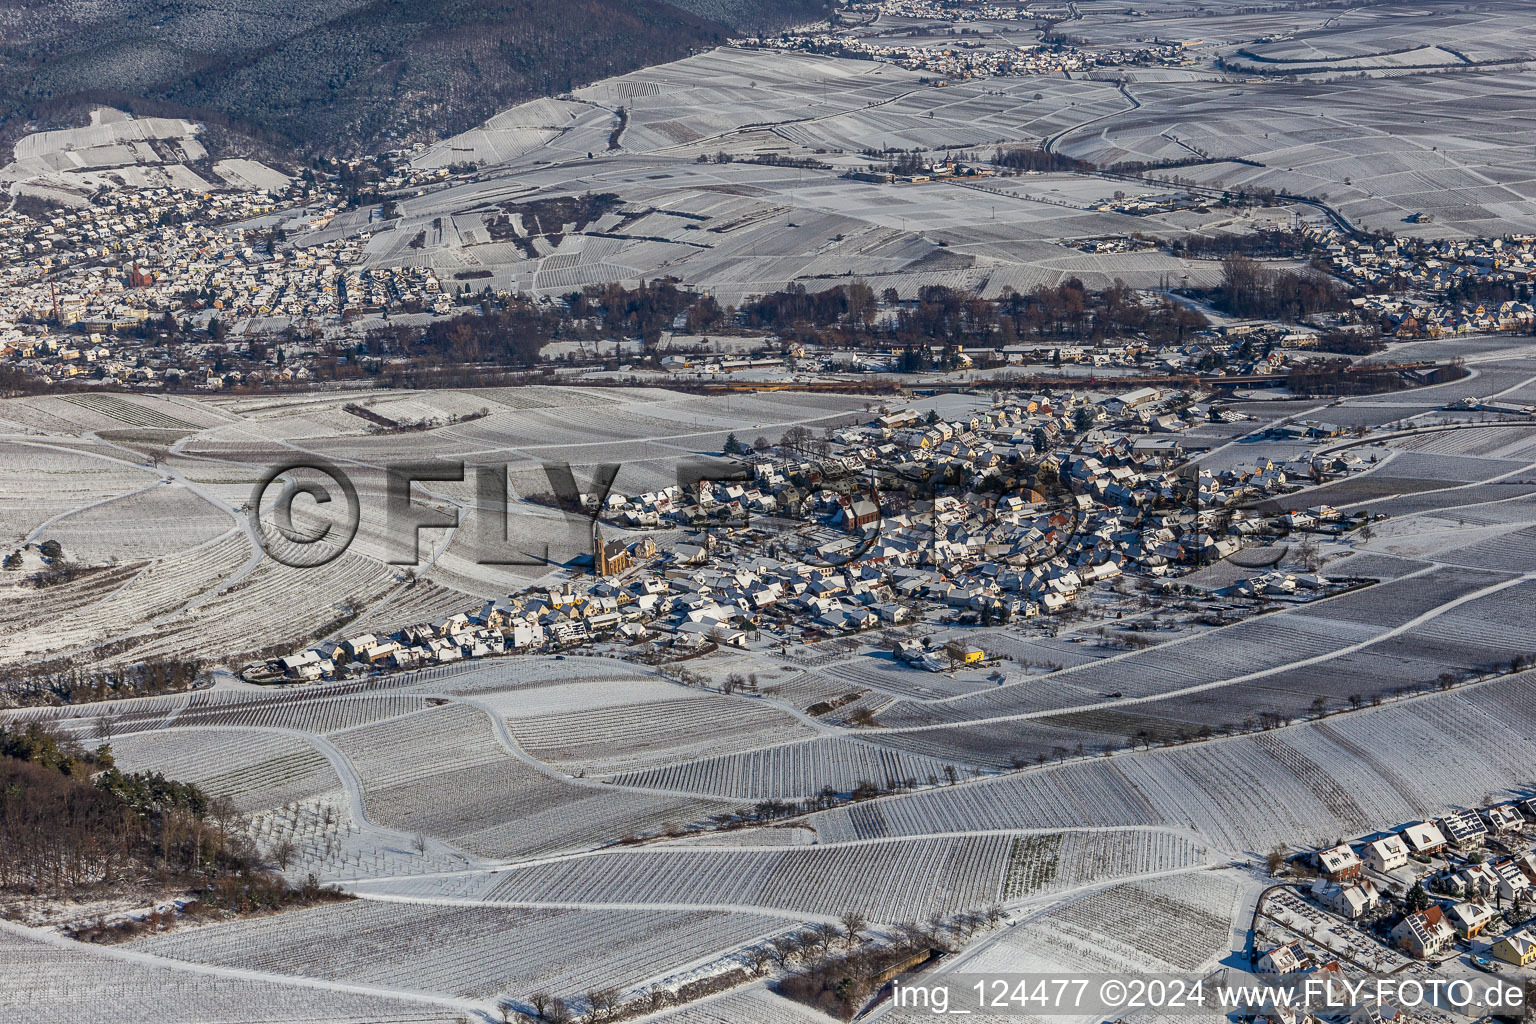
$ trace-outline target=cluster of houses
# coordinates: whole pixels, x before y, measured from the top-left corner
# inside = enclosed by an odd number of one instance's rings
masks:
[[[1512,300],[1499,302],[1450,304],[1386,295],[1373,295],[1353,300],[1356,307],[1362,314],[1379,322],[1384,335],[1403,340],[1478,333],[1507,332],[1530,332],[1536,324],[1536,309],[1531,303]]]
[[[1353,239],[1327,229],[1316,229],[1326,236],[1326,247],[1330,264],[1343,276],[1367,288],[1411,289],[1423,292],[1443,292],[1465,284],[1527,284],[1536,278],[1536,235],[1519,235],[1474,239]]]
[[[1413,239],[1351,238],[1329,227],[1311,226],[1302,231],[1324,247],[1331,270],[1369,293],[1351,300],[1355,320],[1378,326],[1383,336],[1406,340],[1472,333],[1529,332],[1536,324],[1536,303],[1532,302],[1531,285],[1536,279],[1536,235],[1516,235],[1488,238],[1423,240]],[[1446,293],[1483,294],[1490,285],[1505,285],[1513,297],[1497,301],[1447,301]]]
[[[337,322],[350,316],[402,309],[450,312],[454,303],[429,267],[361,267],[366,234],[358,238],[327,238],[295,248],[272,245],[268,236],[232,225],[285,210],[295,202],[258,189],[211,190],[158,188],[106,190],[79,208],[0,214],[0,360],[50,381],[85,376],[139,385],[163,381],[168,371],[203,374],[211,362],[194,353],[173,361],[124,335],[103,353],[100,340],[82,345],[83,336],[123,332],[166,316],[204,328],[212,320],[275,318],[279,322]],[[306,197],[308,226],[321,227],[340,211],[334,186],[324,185]],[[273,372],[291,380],[296,368],[280,366]]]
[[[1082,71],[1115,66],[1180,66],[1191,62],[1181,45],[1160,43],[1131,48],[1085,50],[1065,45],[1032,45],[1008,48],[985,45],[966,35],[958,35],[949,45],[900,44],[818,30],[741,39],[743,45],[810,52],[860,59],[885,61],[938,77],[937,84],[969,78]],[[1033,20],[1036,14],[1026,7],[991,4],[952,5],[928,0],[882,0],[848,5],[849,14],[863,11],[898,18],[920,18],[954,23],[978,20],[997,21]]]
[[[1474,940],[1502,919],[1501,908],[1536,898],[1536,853],[1528,852],[1495,857],[1486,853],[1490,839],[1510,849],[1529,828],[1536,829],[1536,799],[1455,812],[1437,820],[1409,825],[1398,832],[1355,844],[1345,843],[1317,852],[1313,857],[1320,876],[1311,888],[1312,898],[1345,919],[1358,920],[1381,904],[1381,888],[1366,872],[1389,876],[1416,861],[1427,864],[1438,857],[1445,866],[1417,881],[1445,898],[1404,915],[1389,933],[1393,943],[1407,954],[1424,960],[1444,956],[1457,940]],[[1492,954],[1521,967],[1536,960],[1536,938],[1522,928],[1491,943]]]
[[[588,576],[507,597],[465,614],[362,641],[342,651],[350,660],[393,669],[512,651],[561,648],[599,640],[683,655],[709,644],[747,646],[749,639],[783,644],[937,618],[942,623],[992,625],[1060,611],[1087,589],[1127,573],[1155,579],[1233,552],[1269,519],[1215,516],[1227,504],[1284,490],[1284,478],[1267,459],[1248,470],[1180,475],[1174,464],[1181,449],[1142,450],[1124,429],[1162,411],[1173,396],[1140,389],[1087,402],[1058,396],[1016,397],[953,421],[898,410],[823,438],[747,453],[735,478],[583,500],[601,525],[631,531],[625,539],[607,539],[596,529]],[[1252,584],[1255,594],[1295,593],[1324,588],[1323,577],[1278,573]],[[318,649],[278,668],[289,677],[314,678],[335,670],[335,650]],[[956,666],[949,650],[909,649],[897,653],[912,664],[938,671]],[[959,664],[971,664],[983,655],[961,648]]]

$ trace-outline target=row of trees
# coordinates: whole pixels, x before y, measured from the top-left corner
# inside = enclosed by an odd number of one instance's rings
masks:
[[[1156,342],[1176,341],[1207,324],[1199,313],[1163,298],[1151,300],[1120,282],[1100,291],[1091,291],[1078,278],[1070,278],[1053,287],[1041,286],[1026,294],[1008,290],[994,301],[967,291],[936,285],[921,287],[915,301],[904,303],[888,288],[882,300],[896,308],[893,316],[881,318],[873,289],[859,281],[810,294],[800,285],[759,298],[741,307],[742,326],[770,330],[800,341],[857,347],[897,347],[909,352],[953,353],[963,346],[991,348],[1036,340],[1083,342],[1110,337],[1145,336]]]
[[[79,703],[180,692],[192,689],[202,677],[206,665],[199,659],[152,659],[141,663],[92,667],[64,658],[26,666],[18,665],[0,669],[0,704],[12,706]]]

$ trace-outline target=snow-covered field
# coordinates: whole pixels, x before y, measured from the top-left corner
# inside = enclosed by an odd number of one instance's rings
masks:
[[[1438,674],[1502,670],[1533,647],[1529,609],[1536,594],[1536,435],[1507,421],[1397,437],[1371,470],[1287,498],[1388,515],[1329,551],[1326,574],[1375,583],[1124,653],[1019,623],[974,634],[1006,661],[999,676],[922,674],[871,654],[867,637],[700,657],[690,665],[715,684],[736,671],[762,677],[759,692],[729,696],[608,657],[517,657],[330,684],[266,690],[229,682],[187,695],[17,712],[111,747],[124,770],[156,770],[230,798],[261,853],[293,845],[287,875],[341,885],[359,900],[87,949],[0,921],[0,1019],[67,1021],[115,1018],[147,1024],[496,1020],[495,997],[641,990],[723,970],[778,934],[860,911],[878,932],[996,905],[1007,918],[937,970],[1206,971],[1243,946],[1266,851],[1309,847],[1531,792],[1536,746],[1536,672],[1506,673],[1431,694]],[[1320,198],[1360,226],[1450,236],[1536,229],[1526,72],[1505,60],[1510,46],[1444,9],[1256,12],[1213,1],[1199,18],[1160,2],[1135,19],[1083,2],[1062,30],[1128,45],[1150,36],[1184,41],[1196,61],[1254,46],[1251,66],[1296,64],[1297,82],[1251,82],[1188,69],[932,83],[885,63],[721,49],[523,105],[415,157],[427,167],[480,159],[490,173],[400,201],[400,219],[376,225],[367,259],[492,272],[494,284],[553,297],[589,283],[671,274],[728,302],[784,284],[858,277],[904,295],[936,282],[992,294],[1080,277],[1088,284],[1208,281],[1220,270],[1157,252],[1089,255],[1068,244],[1082,237],[1247,229],[1264,217],[1288,224],[1295,208],[1132,217],[1096,208],[1129,182],[1064,174],[892,187],[841,179],[871,148],[1028,146],[1106,162],[1211,157],[1176,172],[1206,185],[1267,187]],[[679,462],[741,439],[864,419],[866,398],[818,394],[703,397],[662,390],[555,386],[360,394],[27,397],[0,400],[0,548],[57,539],[86,573],[46,589],[0,577],[0,663],[103,652],[228,662],[247,652],[467,613],[546,572],[477,565],[473,481],[432,489],[462,526],[424,534],[416,567],[391,564],[383,466],[398,459],[451,458],[508,464],[519,496],[548,487],[541,463],[618,464],[621,492],[674,483]],[[355,476],[364,508],[353,549],[318,573],[261,559],[247,503],[266,468],[301,454],[324,456]],[[1245,403],[1254,417],[1315,416],[1349,426],[1444,424],[1444,403],[1473,394],[1532,400],[1525,340],[1460,338],[1396,348],[1382,358],[1467,358],[1477,376],[1452,385],[1333,403]],[[598,190],[620,193],[624,212],[525,250],[489,238],[483,217],[499,203]],[[30,141],[17,158],[81,180],[131,134],[196,145],[179,121],[141,118]],[[676,1024],[806,1024],[821,1017],[754,984],[660,1017]],[[586,526],[520,502],[517,525],[565,558],[589,543]],[[1211,425],[1215,468],[1314,445],[1239,441]],[[386,437],[344,406],[354,399],[399,422],[477,418]],[[262,165],[223,160],[218,172],[254,184],[274,180]],[[412,251],[402,243],[441,216],[445,244]],[[757,154],[816,157],[827,169],[751,164]],[[629,123],[611,152],[612,109],[623,104]],[[1305,69],[1324,65],[1353,77],[1322,84]]]
[[[256,920],[188,929],[134,943],[134,949],[173,959],[441,995],[482,998],[502,993],[521,998],[538,991],[581,993],[611,987],[625,990],[785,930],[791,922],[749,913],[502,908],[369,900],[365,899]]]

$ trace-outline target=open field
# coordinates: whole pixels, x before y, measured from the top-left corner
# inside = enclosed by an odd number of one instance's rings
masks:
[[[1091,758],[962,787],[888,798],[813,815],[810,821],[826,841],[971,831],[1020,826],[1039,827],[1065,820],[1098,827],[1153,825],[1195,829],[1223,849],[1259,852],[1279,842],[1310,843],[1433,815],[1437,806],[1478,804],[1487,795],[1518,791],[1531,783],[1521,766],[1536,742],[1531,709],[1536,680],[1526,673],[1439,695],[1425,696],[1263,734],[1211,740],[1182,747]],[[1474,737],[1473,745],[1447,765],[1445,751]]]
[[[1247,880],[1225,873],[1194,873],[1116,885],[1074,898],[1031,919],[1027,925],[1010,930],[971,954],[959,970],[978,973],[1071,970],[1111,973],[1162,970],[1171,972],[1200,970],[1226,951],[1239,896]]]
[[[1116,194],[1156,195],[1168,185],[1070,174],[880,186],[841,178],[887,149],[989,155],[996,147],[1047,148],[1103,166],[1130,161],[1178,164],[1170,173],[1204,189],[1266,189],[1323,202],[1351,225],[1454,238],[1531,229],[1536,177],[1522,108],[1530,52],[1509,42],[1529,15],[1519,0],[1504,0],[1470,14],[1442,3],[1331,12],[1210,5],[1199,13],[1068,4],[1062,30],[1090,49],[1181,41],[1189,57],[1186,66],[950,81],[940,90],[929,76],[879,61],[724,47],[515,107],[412,158],[420,169],[477,164],[475,176],[400,202],[401,217],[365,241],[371,265],[430,266],[443,280],[474,280],[534,294],[560,295],[585,285],[669,275],[730,302],[799,282],[812,289],[851,275],[910,296],[924,284],[943,283],[991,295],[1079,278],[1089,284],[1210,283],[1217,268],[1157,251],[1087,254],[1072,241],[1137,233],[1156,239],[1191,231],[1227,233],[1318,214],[1316,205],[1133,215],[1098,209]],[[594,220],[541,234],[520,213],[530,202],[585,193],[615,195],[622,204]],[[1038,34],[1028,22],[988,24],[976,45],[1032,46]],[[844,35],[923,46],[923,21],[897,21]],[[311,233],[318,240],[357,232],[338,222]],[[811,161],[808,167],[763,166],[765,159]],[[609,145],[621,106],[626,123]]]

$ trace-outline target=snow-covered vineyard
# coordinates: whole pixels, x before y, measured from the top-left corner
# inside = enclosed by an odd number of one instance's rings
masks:
[[[839,56],[813,33],[726,46],[523,104],[455,137],[408,152],[391,217],[359,208],[289,225],[299,247],[349,240],[363,269],[517,292],[565,319],[537,384],[515,387],[145,390],[75,388],[0,400],[0,724],[62,733],[111,792],[106,754],[169,822],[216,822],[273,886],[189,905],[159,893],[173,839],[130,896],[20,909],[0,920],[0,1022],[173,1024],[830,1024],[795,991],[856,970],[880,979],[857,1008],[874,1024],[932,1019],[874,997],[899,970],[934,978],[1002,972],[1190,973],[1290,962],[1348,974],[1379,963],[1408,976],[1536,975],[1536,347],[1529,333],[1536,199],[1528,41],[1536,0],[1360,6],[1242,0],[1038,3],[870,0],[837,28],[854,52],[903,40],[935,61],[1030,54],[1048,26],[1064,50],[1166,49],[1156,64],[976,78]],[[807,360],[797,324],[703,338],[687,313],[642,341],[608,338],[590,366],[579,288],[664,276],[725,306],[786,286],[870,285],[872,323],[925,315],[931,285],[1019,298],[995,363],[967,342],[964,369],[898,374],[899,341]],[[1257,262],[1275,275],[1359,260],[1384,281],[1421,243],[1457,266],[1455,301],[1497,327],[1396,335],[1315,392],[1292,360],[1344,321],[1298,315],[1295,334],[1221,312],[1224,244],[1291,237]],[[290,566],[253,489],[271,468],[309,460],[331,464],[357,486],[356,538],[320,569]],[[1178,333],[1097,348],[1103,319],[1055,309],[1076,291],[1031,293],[1076,278],[1092,296],[1120,281]],[[464,461],[464,479],[416,480],[413,507],[456,524],[410,529],[388,514],[392,465]],[[530,207],[590,194],[604,211],[534,232]],[[992,167],[897,175],[874,166],[914,151]],[[1473,1024],[1471,1018],[1382,1012],[1320,1024]],[[485,557],[498,497],[517,564]],[[1103,1018],[976,1014],[983,1023],[1101,1024]],[[1377,359],[1400,390],[1349,393]],[[154,689],[122,685],[145,662],[179,680]],[[702,465],[742,475],[683,496]],[[183,819],[172,779],[210,798]],[[431,314],[388,312],[402,338]],[[737,0],[686,0],[687,11],[753,6]],[[502,493],[478,487],[483,467],[505,470]],[[243,160],[223,165],[255,184],[265,168]],[[37,327],[0,321],[0,346]],[[201,859],[201,825],[178,837]]]
[[[403,677],[371,692],[355,682],[309,692],[154,698],[117,708],[48,713],[85,737],[110,713],[118,763],[182,778],[237,801],[258,843],[295,840],[294,874],[313,871],[360,894],[363,900],[243,922],[181,929],[120,948],[156,958],[133,961],[133,970],[228,969],[449,1000],[487,1001],[544,989],[577,993],[609,987],[635,992],[727,964],[778,934],[856,911],[880,928],[998,907],[1022,920],[977,954],[985,964],[1197,967],[1229,945],[1239,894],[1256,884],[1237,864],[1281,843],[1304,846],[1524,790],[1523,766],[1536,758],[1536,677],[1508,677],[1257,734],[1013,771],[930,781],[921,758],[892,761],[861,736],[785,741],[773,716],[808,729],[761,698],[735,697],[753,710],[731,731],[712,737],[703,695],[661,677],[593,664],[527,663],[527,672],[498,665]],[[783,799],[884,771],[916,777],[918,790],[812,813],[789,824],[711,833],[713,816],[738,810],[776,785]],[[582,779],[582,742],[606,760],[638,756],[664,762],[676,750],[676,768]],[[685,727],[644,729],[648,709],[675,710]],[[616,837],[684,835],[638,848],[609,848]],[[623,715],[584,711],[594,690]],[[698,758],[703,736],[738,752]]]
[[[6,940],[53,969],[51,994],[79,1006],[115,985],[130,1002],[206,984],[208,1013],[241,1022],[243,992],[271,1008],[264,1020],[482,1020],[540,990],[582,1001],[609,988],[634,1001],[743,971],[735,988],[672,1011],[681,1024],[742,1020],[804,1024],[815,1012],[772,993],[748,971],[786,937],[860,915],[874,944],[937,921],[963,948],[951,969],[1204,969],[1243,947],[1269,851],[1302,850],[1536,792],[1536,674],[1508,665],[1532,649],[1526,622],[1536,556],[1526,436],[1505,425],[1410,432],[1387,443],[1375,468],[1317,491],[1387,512],[1371,537],[1329,557],[1328,575],[1356,583],[1334,595],[1118,649],[1031,625],[986,626],[970,634],[997,657],[990,672],[922,673],[847,635],[781,652],[731,648],[679,672],[614,657],[515,655],[275,688],[233,684],[160,697],[15,710],[9,719],[45,722],[90,745],[107,742],[124,771],[158,771],[229,800],[258,851],[282,851],[287,876],[338,885],[359,899],[256,919],[174,929],[99,952],[12,930]],[[310,402],[308,429],[230,401],[202,419],[195,460],[132,464],[67,452],[57,471],[94,468],[48,515],[87,524],[73,543],[136,545],[143,524],[94,533],[83,505],[186,519],[144,563],[119,560],[94,587],[45,597],[70,623],[119,620],[139,650],[185,651],[176,637],[237,638],[249,616],[314,623],[344,589],[363,606],[356,623],[465,610],[477,570],[447,549],[412,587],[379,569],[385,526],[365,514],[358,547],[297,599],[267,566],[256,567],[232,511],[246,485],[222,458],[265,451],[239,415],[286,439],[328,428],[335,410]],[[602,409],[660,432],[682,415],[718,442],[711,411],[692,398],[635,398]],[[539,403],[498,402],[531,441],[557,436],[547,416],[586,400],[582,392],[552,389]],[[1435,408],[1448,397],[1433,387],[1380,408],[1352,399],[1337,411],[1385,421]],[[513,443],[496,416],[449,429],[471,445]],[[1536,364],[1504,351],[1493,368],[1507,388],[1536,377]],[[129,415],[116,405],[59,403],[46,414]],[[351,459],[379,457],[375,438],[340,438]],[[204,522],[192,510],[221,499],[232,509]],[[24,644],[36,624],[18,619],[7,642]],[[748,415],[782,415],[756,399]]]

